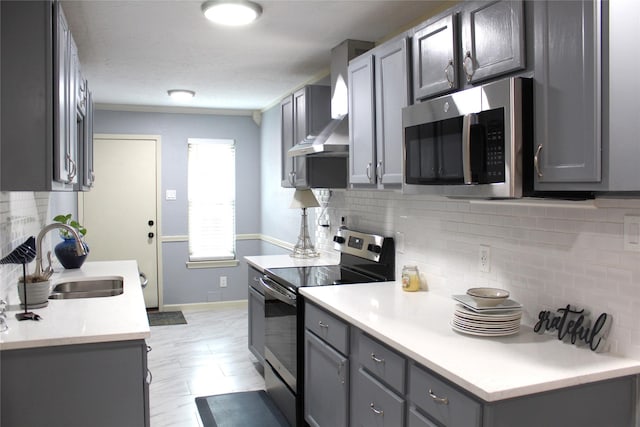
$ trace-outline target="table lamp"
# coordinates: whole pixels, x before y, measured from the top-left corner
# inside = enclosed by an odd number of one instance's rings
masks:
[[[297,242],[293,249],[291,256],[297,258],[310,258],[319,256],[310,240],[308,229],[306,209],[312,207],[319,207],[320,205],[311,189],[307,189],[301,190],[296,188],[290,208],[302,208],[302,213],[300,231]]]

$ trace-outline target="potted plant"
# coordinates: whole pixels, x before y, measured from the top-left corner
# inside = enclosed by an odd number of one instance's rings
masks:
[[[87,255],[78,255],[76,251],[76,244],[74,236],[66,230],[62,229],[60,231],[60,235],[63,241],[55,246],[54,251],[56,256],[65,269],[71,269],[80,268],[86,259]],[[61,223],[70,226],[77,230],[78,234],[82,237],[88,232],[78,221],[73,219],[71,214],[61,215],[54,216],[53,221]],[[82,243],[88,255],[89,247],[84,241]]]

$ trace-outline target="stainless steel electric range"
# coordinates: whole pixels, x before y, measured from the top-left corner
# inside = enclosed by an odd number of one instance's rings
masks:
[[[292,426],[304,426],[303,412],[304,368],[304,302],[298,292],[299,287],[314,286],[330,286],[395,280],[395,249],[393,239],[341,228],[334,237],[334,248],[340,252],[340,265],[279,268],[267,269],[260,282],[264,292],[265,300],[265,381],[268,394],[285,415]]]

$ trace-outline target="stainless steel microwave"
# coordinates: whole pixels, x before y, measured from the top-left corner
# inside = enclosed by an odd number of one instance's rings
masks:
[[[438,194],[453,197],[492,198],[519,198],[523,195],[522,147],[532,139],[532,114],[531,79],[519,77],[512,77],[440,97],[407,107],[403,109],[403,191],[407,193]]]

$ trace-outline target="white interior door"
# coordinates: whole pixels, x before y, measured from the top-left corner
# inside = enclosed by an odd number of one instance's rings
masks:
[[[79,209],[82,223],[88,231],[85,240],[90,248],[89,261],[137,259],[140,272],[145,274],[149,284],[143,289],[146,307],[159,307],[158,266],[158,214],[157,210],[158,178],[158,153],[160,146],[159,139],[139,137],[132,138],[115,136],[113,137],[95,137],[94,142],[94,155],[95,183],[91,191],[84,193],[79,202]]]

